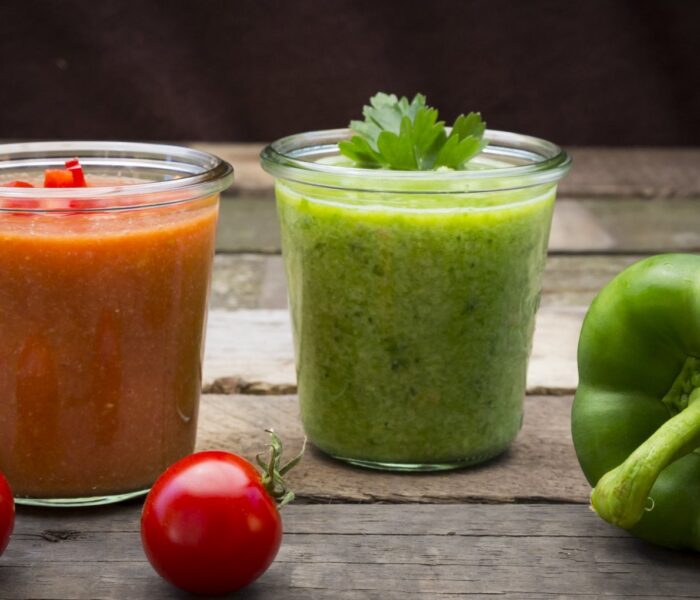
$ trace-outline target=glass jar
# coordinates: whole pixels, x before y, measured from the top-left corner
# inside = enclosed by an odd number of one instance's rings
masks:
[[[207,153],[173,146],[111,142],[49,142],[0,145],[0,440],[0,470],[6,475],[19,504],[76,505],[110,503],[145,493],[159,474],[170,464],[193,451],[201,383],[201,363],[219,196],[232,180],[232,166]],[[11,180],[24,180],[41,187],[44,170],[60,168],[73,156],[81,160],[89,188],[23,188],[2,186]]]
[[[308,437],[317,447],[334,457],[365,467],[395,470],[442,470],[480,463],[505,451],[521,427],[527,367],[557,184],[570,167],[570,157],[558,147],[538,138],[487,130],[488,147],[465,170],[403,171],[357,168],[338,154],[338,141],[350,137],[348,129],[305,133],[281,139],[262,150],[262,166],[274,176],[294,335],[301,416]]]

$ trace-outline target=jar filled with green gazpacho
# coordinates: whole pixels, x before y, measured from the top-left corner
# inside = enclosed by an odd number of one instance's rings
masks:
[[[294,335],[301,416],[309,440],[329,455],[358,465],[392,470],[437,470],[473,465],[504,452],[521,428],[527,369],[557,183],[570,167],[570,157],[553,143],[524,135],[487,130],[478,113],[460,117],[447,129],[420,94],[410,101],[379,93],[364,110],[365,122],[352,121],[350,129],[316,131],[283,138],[263,149],[262,166],[274,176]]]

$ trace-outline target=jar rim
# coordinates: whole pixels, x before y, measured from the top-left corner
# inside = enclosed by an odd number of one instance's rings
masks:
[[[19,200],[38,197],[49,199],[55,198],[88,199],[102,198],[106,199],[157,194],[177,191],[199,196],[218,193],[230,186],[233,176],[233,166],[220,158],[207,152],[181,146],[164,144],[115,141],[36,141],[0,144],[0,196]],[[166,170],[179,174],[169,179],[112,185],[97,185],[84,188],[31,188],[2,186],[3,173],[32,169],[63,167],[62,161],[78,156],[83,166],[93,166],[133,168],[137,167]]]
[[[523,188],[559,181],[571,167],[571,157],[562,148],[551,142],[531,136],[496,130],[486,130],[484,137],[489,143],[482,154],[492,158],[521,162],[503,167],[456,170],[408,171],[366,168],[323,163],[312,159],[338,153],[337,146],[339,141],[349,139],[352,134],[348,128],[305,132],[284,137],[266,146],[259,155],[264,169],[275,177],[302,183],[338,189],[353,189],[359,191],[439,193],[451,192],[492,191]]]

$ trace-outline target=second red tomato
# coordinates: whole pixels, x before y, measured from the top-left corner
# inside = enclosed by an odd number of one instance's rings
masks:
[[[282,535],[282,524],[275,502],[263,487],[257,469],[243,458],[226,452],[213,451],[194,454],[181,460],[168,469],[156,482],[146,500],[142,514],[141,531],[143,545],[148,558],[158,573],[177,587],[197,594],[222,594],[244,587],[260,576],[274,560],[280,546]]]
[[[8,544],[14,527],[15,515],[15,508],[13,496],[10,486],[4,476],[0,472],[0,554],[1,556]]]

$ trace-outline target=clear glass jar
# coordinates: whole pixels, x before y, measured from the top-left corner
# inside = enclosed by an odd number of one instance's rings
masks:
[[[365,467],[396,470],[435,470],[455,468],[482,462],[505,451],[521,427],[525,381],[557,182],[569,169],[570,159],[559,147],[543,140],[505,132],[487,131],[488,148],[463,171],[396,171],[355,168],[338,155],[337,141],[350,137],[347,129],[306,133],[282,139],[262,150],[262,166],[274,176],[294,335],[302,422],[311,442],[331,456]]]
[[[219,194],[232,180],[232,166],[207,153],[173,146],[112,142],[43,142],[0,145],[0,440],[0,470],[6,475],[19,504],[76,505],[110,503],[145,493],[158,475],[170,464],[193,451],[201,383],[201,365]],[[62,168],[66,159],[80,158],[90,187],[83,188],[3,187],[9,180],[25,180],[41,186],[45,169]]]

